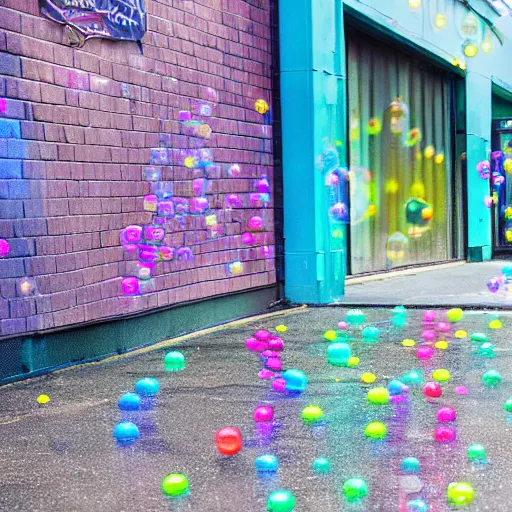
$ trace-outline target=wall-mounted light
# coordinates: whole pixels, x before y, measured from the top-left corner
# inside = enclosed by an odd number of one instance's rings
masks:
[[[473,41],[469,40],[466,40],[463,45],[463,50],[465,55],[469,58],[475,57],[476,56],[478,52],[478,48],[477,44]]]
[[[440,29],[444,28],[447,22],[447,19],[445,15],[440,13],[438,13],[435,18],[435,26],[439,29]]]

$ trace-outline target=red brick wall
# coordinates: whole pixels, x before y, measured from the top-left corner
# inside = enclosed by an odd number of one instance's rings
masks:
[[[246,208],[224,210],[225,194],[238,193],[245,203],[257,177],[267,173],[272,184],[272,131],[267,118],[254,110],[255,99],[271,99],[271,70],[269,0],[146,0],[148,27],[141,54],[136,43],[93,39],[78,50],[63,44],[63,27],[40,16],[37,0],[0,0],[0,229],[0,237],[8,240],[12,249],[7,258],[0,259],[0,338],[71,325],[274,283],[276,278],[273,258],[265,258],[260,246],[274,244],[272,202],[264,211]],[[122,297],[121,285],[130,257],[120,244],[120,231],[127,226],[149,224],[153,215],[143,210],[143,197],[151,185],[142,179],[142,167],[149,165],[150,149],[160,146],[163,139],[170,148],[186,148],[191,144],[178,121],[178,111],[189,110],[192,100],[203,98],[208,87],[218,92],[218,103],[209,122],[214,132],[208,144],[219,167],[211,173],[207,197],[224,233],[210,239],[202,216],[188,216],[183,224],[170,222],[167,233],[176,247],[189,244],[195,255],[195,262],[174,261],[157,263],[154,272],[155,291],[136,298]],[[177,165],[163,169],[167,180],[174,181],[174,192],[186,197],[195,171]],[[247,230],[248,219],[256,213],[265,219],[265,231],[251,248],[242,244],[240,234]],[[20,292],[20,280],[33,277],[39,293],[33,296]],[[243,274],[228,276],[224,265],[238,259],[243,260]],[[240,177],[229,177],[223,169],[236,162],[243,168]]]

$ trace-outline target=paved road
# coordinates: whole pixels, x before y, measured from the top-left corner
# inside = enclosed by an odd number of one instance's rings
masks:
[[[186,356],[188,369],[176,375],[163,371],[164,349],[115,361],[65,371],[52,375],[0,388],[0,510],[32,512],[123,511],[265,512],[267,494],[277,488],[289,489],[297,496],[296,512],[373,511],[405,512],[407,499],[421,495],[429,504],[431,512],[447,512],[445,489],[451,481],[469,481],[477,492],[471,511],[510,512],[510,481],[512,477],[511,426],[501,404],[511,395],[512,364],[511,316],[503,315],[504,329],[491,332],[487,327],[489,315],[471,312],[461,324],[468,332],[483,331],[491,334],[498,358],[487,360],[476,354],[469,340],[451,341],[448,350],[437,350],[433,360],[420,364],[413,349],[401,346],[403,337],[419,338],[419,311],[410,312],[409,326],[399,332],[389,327],[389,311],[373,308],[366,311],[368,321],[380,326],[383,335],[378,343],[351,342],[353,353],[362,359],[358,370],[328,366],[323,330],[335,327],[346,311],[341,308],[318,308],[301,311],[196,338],[179,346]],[[274,328],[279,323],[286,323],[284,367],[302,369],[310,377],[307,392],[297,397],[279,395],[257,377],[260,364],[257,357],[245,349],[244,340],[258,328]],[[369,406],[359,376],[365,371],[376,373],[379,385],[413,368],[421,368],[428,374],[435,368],[449,368],[453,378],[436,404],[427,402],[419,389],[410,391],[406,400],[393,406]],[[121,394],[132,389],[138,379],[147,376],[157,377],[162,387],[153,409],[129,414],[142,430],[142,437],[133,447],[118,448],[112,438],[113,425],[123,417],[115,404]],[[433,441],[437,409],[446,403],[457,410],[457,442],[444,446]],[[215,430],[229,424],[241,428],[245,447],[236,457],[224,458],[217,453],[213,441]],[[159,490],[163,476],[174,471],[187,474],[192,488],[189,497],[169,502]],[[347,504],[340,491],[343,480],[352,477],[365,477],[371,493],[362,504]],[[281,466],[277,476],[260,479],[254,471],[254,457],[267,452],[278,455]],[[256,428],[252,418],[254,406],[266,401],[275,405],[276,419],[271,428]],[[325,426],[304,426],[300,418],[302,407],[312,404],[320,405],[325,413]],[[362,434],[366,424],[377,419],[387,423],[389,435],[384,442],[371,441]],[[470,443],[482,443],[487,449],[489,464],[476,467],[467,462],[466,450]],[[483,388],[480,378],[487,367],[501,371],[505,381],[496,389]],[[416,456],[422,465],[417,477],[405,479],[399,468],[402,458]],[[329,457],[332,467],[330,475],[315,476],[310,466],[317,456]],[[464,397],[455,394],[455,385],[466,385],[470,393]],[[39,406],[35,398],[45,392],[52,402]]]

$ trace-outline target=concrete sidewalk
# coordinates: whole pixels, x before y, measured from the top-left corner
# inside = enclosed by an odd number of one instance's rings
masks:
[[[501,269],[511,261],[495,260],[480,263],[457,263],[399,271],[388,274],[383,274],[359,278],[348,278],[346,285],[345,296],[341,302],[345,305],[374,305],[393,306],[399,304],[410,306],[446,306],[512,309],[512,295],[508,297],[503,293],[492,294],[487,287],[487,280],[501,273]]]

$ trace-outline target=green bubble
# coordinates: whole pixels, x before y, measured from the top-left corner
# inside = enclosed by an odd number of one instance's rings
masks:
[[[365,429],[365,435],[373,439],[382,439],[386,437],[387,433],[387,428],[385,424],[381,422],[372,422],[367,425]]]
[[[279,490],[271,493],[268,498],[267,503],[267,512],[291,512],[295,509],[296,501],[294,495],[290,491],[284,490]]]
[[[447,497],[449,501],[453,504],[457,506],[464,506],[469,505],[473,501],[474,497],[474,490],[472,486],[468,483],[464,482],[453,482],[448,485],[447,492]]]
[[[368,494],[368,488],[367,484],[364,479],[360,478],[352,478],[345,481],[343,485],[343,493],[349,502],[356,501],[365,498]]]
[[[324,414],[322,409],[318,406],[308,406],[303,409],[301,416],[305,424],[309,424],[314,423],[319,421],[323,418]]]
[[[487,457],[485,449],[483,445],[479,444],[473,444],[468,447],[468,453],[467,451],[468,459],[472,462],[487,462]]]
[[[509,397],[504,404],[504,408],[506,412],[512,413],[512,397]]]
[[[406,309],[402,306],[397,306],[393,309],[392,313],[392,317],[391,321],[394,326],[398,328],[404,327],[406,324],[407,320],[407,316],[408,314]]]
[[[401,380],[406,384],[410,386],[411,385],[419,385],[423,384],[424,379],[423,378],[422,372],[417,370],[412,370],[404,375]]]
[[[328,459],[324,458],[318,458],[313,462],[312,467],[313,471],[317,473],[322,474],[328,473],[331,469],[331,467]]]
[[[163,480],[162,485],[162,492],[168,496],[175,497],[181,496],[187,493],[189,489],[189,483],[187,478],[184,474],[168,474]]]
[[[185,369],[185,360],[184,356],[181,352],[177,351],[172,351],[167,353],[164,359],[164,364],[166,371],[179,371]]]
[[[470,339],[477,342],[483,343],[488,341],[488,338],[486,334],[485,333],[477,332],[471,334]]]
[[[482,377],[482,381],[486,387],[495,387],[502,382],[502,378],[500,374],[497,370],[488,370],[488,371],[484,373]]]

